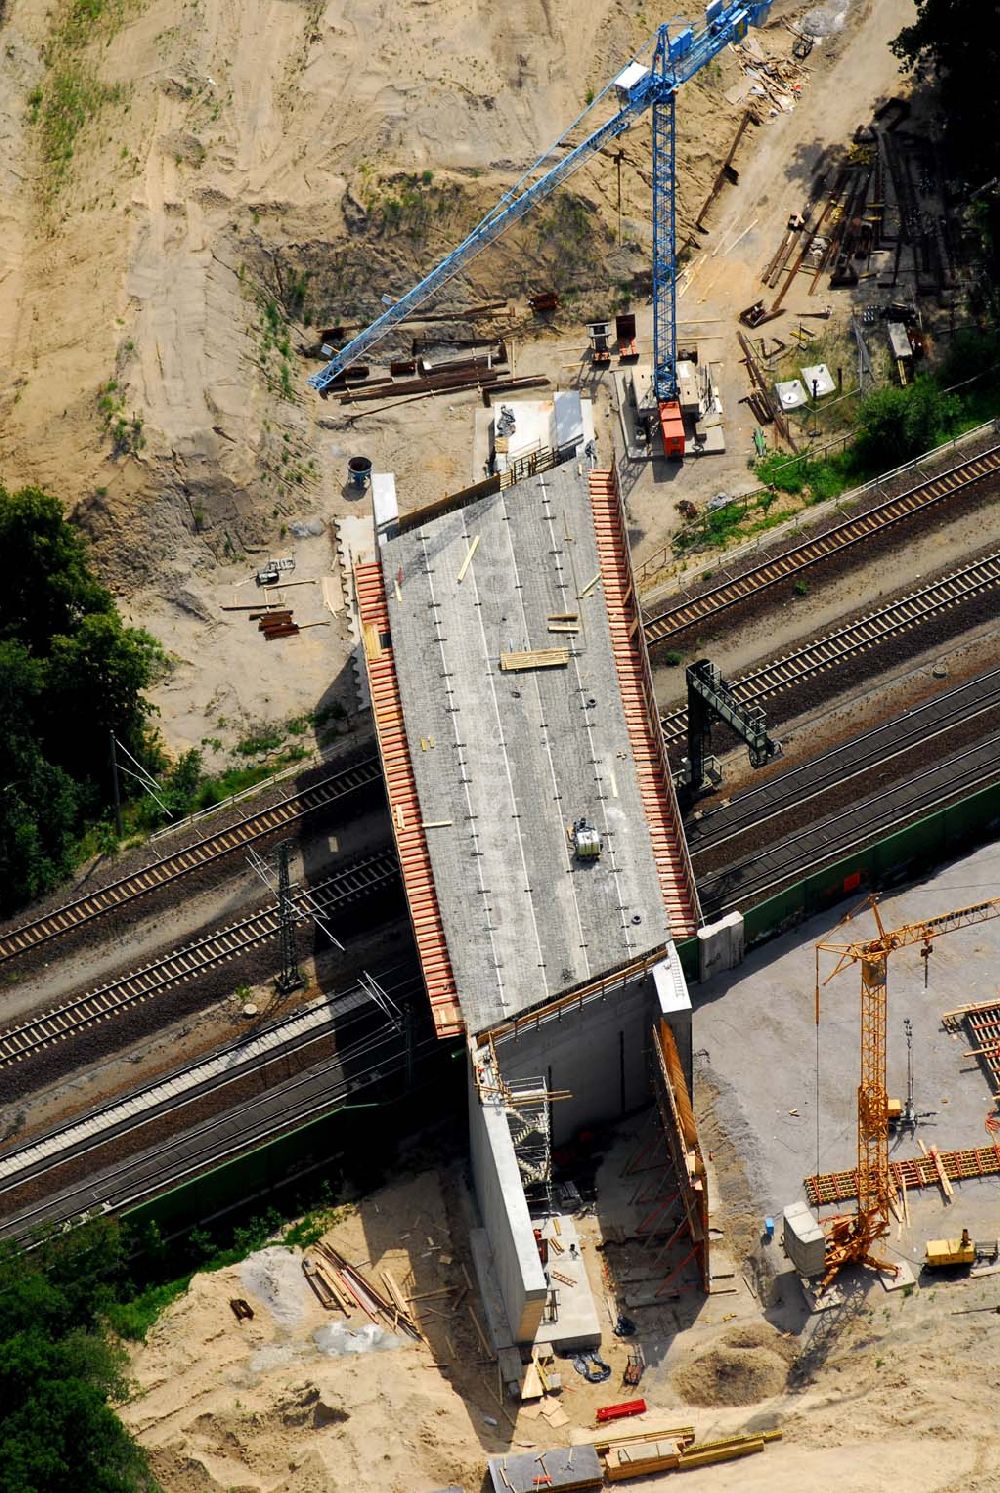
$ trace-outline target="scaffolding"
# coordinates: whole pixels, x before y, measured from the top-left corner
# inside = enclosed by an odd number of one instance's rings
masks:
[[[543,1204],[548,1215],[552,1213],[552,1176],[550,1100],[546,1080],[540,1076],[506,1081],[503,1086],[503,1103],[525,1195],[530,1210],[532,1202]]]

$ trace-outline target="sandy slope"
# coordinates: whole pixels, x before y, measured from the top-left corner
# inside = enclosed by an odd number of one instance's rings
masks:
[[[172,688],[157,693],[167,741],[178,746],[229,733],[217,715],[237,723],[312,708],[345,665],[344,638],[329,629],[264,652],[220,630],[219,605],[266,551],[289,552],[291,522],[345,511],[344,460],[358,438],[374,444],[420,499],[468,478],[471,417],[439,440],[440,404],[419,406],[412,441],[376,416],[351,434],[342,417],[304,390],[309,367],[295,351],[305,329],[290,322],[286,368],[262,334],[262,302],[304,269],[313,271],[311,321],[375,313],[380,292],[406,289],[579,110],[589,86],[600,85],[648,34],[653,21],[622,0],[520,0],[503,8],[488,0],[246,0],[129,0],[72,56],[54,40],[66,10],[45,0],[10,0],[2,30],[6,63],[0,83],[0,480],[44,484],[76,509],[108,578],[178,658]],[[51,96],[55,65],[86,69],[120,96],[97,109],[73,142],[73,159],[58,187],[40,154],[41,124],[30,121],[30,90]],[[682,117],[686,194],[698,201],[734,114],[720,99],[727,69],[688,90]],[[470,290],[507,293],[564,257],[565,242],[542,222],[478,262]],[[584,280],[600,284],[610,231],[613,166],[606,160],[579,173],[574,187],[588,206],[576,251]],[[623,180],[626,221],[647,236],[648,142],[641,128],[628,143]],[[426,220],[393,232],[379,213],[400,187],[399,172],[433,173]],[[110,379],[121,419],[141,421],[142,448],[116,455],[97,400]],[[298,651],[310,654],[305,683],[297,688]]]
[[[485,1362],[463,1300],[461,1262],[468,1259],[467,1210],[460,1171],[419,1171],[366,1197],[332,1228],[330,1241],[374,1278],[386,1267],[416,1294],[429,1343],[350,1358],[327,1358],[318,1351],[312,1334],[329,1321],[302,1281],[298,1256],[281,1259],[270,1249],[246,1265],[196,1277],[188,1294],[171,1307],[132,1356],[137,1392],[122,1415],[149,1452],[164,1493],[332,1493],[426,1493],[452,1483],[478,1493],[490,1454],[584,1442],[594,1437],[595,1408],[619,1399],[626,1346],[609,1337],[601,1350],[614,1369],[609,1385],[588,1387],[565,1362],[561,1403],[569,1422],[556,1430],[510,1403],[511,1424],[494,1398],[495,1368]],[[1000,1383],[1000,1360],[993,1314],[952,1315],[958,1310],[995,1303],[1000,1294],[996,1276],[976,1282],[952,1282],[914,1296],[888,1295],[875,1283],[840,1310],[808,1320],[796,1286],[788,1287],[764,1320],[750,1296],[709,1298],[686,1333],[661,1335],[660,1313],[639,1313],[649,1367],[641,1389],[651,1409],[630,1428],[692,1424],[700,1441],[757,1427],[781,1427],[783,1439],[755,1458],[683,1474],[683,1487],[695,1493],[796,1493],[834,1485],[848,1493],[871,1493],[889,1484],[916,1493],[989,1493],[997,1487],[998,1434],[992,1400]],[[580,1222],[591,1280],[600,1281],[592,1218]],[[254,1322],[237,1324],[227,1304],[237,1294],[252,1301]],[[652,1477],[628,1485],[651,1492],[673,1485]],[[731,1206],[717,1213],[733,1240]],[[458,1294],[458,1305],[439,1293],[446,1285]]]

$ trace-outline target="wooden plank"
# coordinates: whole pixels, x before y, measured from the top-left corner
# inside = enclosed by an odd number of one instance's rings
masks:
[[[930,1152],[941,1187],[946,1197],[950,1200],[954,1198],[954,1190],[945,1170],[940,1153],[936,1147],[931,1147]]]
[[[499,660],[500,669],[506,672],[561,667],[567,667],[570,655],[568,648],[550,648],[546,649],[501,652]]]
[[[480,543],[480,536],[477,534],[473,539],[468,549],[468,551],[457,574],[456,580],[459,584],[463,581]]]
[[[380,659],[383,655],[380,631],[376,623],[366,623],[363,628],[363,635],[366,657],[371,660]]]

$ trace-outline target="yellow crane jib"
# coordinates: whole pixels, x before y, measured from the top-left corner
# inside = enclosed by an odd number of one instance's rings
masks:
[[[819,1025],[821,988],[851,964],[861,965],[861,1072],[857,1095],[857,1210],[854,1215],[833,1219],[828,1227],[825,1274],[819,1293],[825,1291],[845,1264],[857,1263],[898,1275],[899,1267],[873,1254],[874,1243],[889,1231],[891,1189],[888,1152],[889,1118],[886,1059],[887,1005],[887,970],[889,954],[898,949],[920,943],[925,966],[935,937],[1000,916],[1000,897],[887,931],[883,923],[875,895],[865,905],[872,911],[877,929],[877,937],[844,943],[824,940],[816,944],[815,1020]],[[824,981],[820,979],[820,952],[837,954],[836,964]]]

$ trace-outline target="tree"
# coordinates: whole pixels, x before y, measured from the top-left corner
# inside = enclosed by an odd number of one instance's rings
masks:
[[[115,611],[110,593],[90,574],[83,538],[67,523],[59,500],[35,488],[26,488],[12,495],[0,486],[0,552],[6,561],[3,585],[0,589],[0,639],[18,639],[36,656],[46,655],[52,637],[71,634],[86,615]]]
[[[73,635],[52,638],[47,680],[46,735],[51,755],[78,777],[95,781],[106,780],[109,734],[111,730],[136,758],[143,755],[146,722],[152,709],[141,693],[149,686],[160,651],[154,639],[140,630],[124,627],[117,612],[85,615]],[[71,736],[64,731],[67,720],[75,723]]]
[[[156,1493],[143,1451],[134,1443],[112,1407],[128,1397],[127,1360],[123,1349],[108,1336],[100,1314],[121,1271],[121,1246],[116,1226],[101,1220],[52,1239],[28,1255],[10,1242],[0,1247],[0,1493]]]
[[[21,643],[0,643],[0,912],[8,912],[20,903],[41,894],[70,869],[70,851],[79,810],[78,790],[68,773],[45,760],[38,738],[37,718],[45,692],[45,665],[31,657]]]
[[[913,25],[904,28],[890,45],[905,68],[919,75],[933,75],[939,90],[945,134],[954,169],[967,181],[972,191],[974,209],[988,244],[1000,255],[1000,136],[994,123],[1000,110],[1000,6],[996,0],[916,0],[917,17]]]
[[[0,593],[0,915],[50,889],[71,868],[78,837],[110,802],[109,731],[139,760],[153,755],[146,728],[151,708],[144,695],[161,654],[156,642],[145,632],[124,626],[109,593],[90,571],[84,540],[65,518],[59,501],[33,487],[11,495],[0,486],[0,549],[7,567]]]
[[[863,400],[859,408],[857,453],[862,463],[878,470],[901,464],[927,451],[951,434],[960,416],[960,405],[955,397],[942,391],[933,377],[920,377],[909,387],[886,386],[876,390]]]

